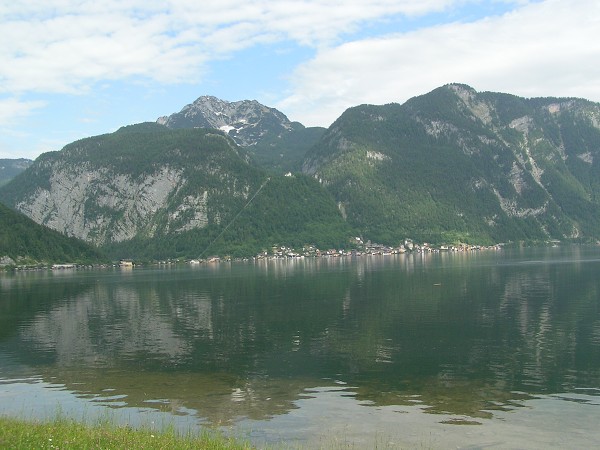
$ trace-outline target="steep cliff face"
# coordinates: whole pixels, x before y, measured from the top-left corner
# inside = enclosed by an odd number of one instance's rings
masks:
[[[263,175],[244,161],[237,152],[235,145],[224,136],[207,130],[190,130],[146,132],[141,125],[138,133],[134,128],[112,134],[82,140],[69,145],[63,151],[46,154],[38,159],[25,177],[13,181],[3,196],[10,205],[36,221],[60,232],[100,245],[128,240],[138,236],[152,237],[159,233],[167,233],[205,227],[209,224],[217,224],[248,197],[250,191],[257,188]]]
[[[424,238],[467,237],[489,240],[596,237],[600,231],[600,166],[598,160],[600,149],[600,105],[580,99],[525,99],[506,94],[480,93],[465,85],[451,84],[410,100],[403,105],[363,106],[350,109],[335,122],[303,162],[303,170],[316,178],[333,193],[351,224],[376,238],[392,239],[406,235],[419,235]]]
[[[134,257],[158,259],[176,257],[198,258],[207,251],[245,256],[252,255],[275,244],[302,245],[309,242],[327,248],[346,241],[351,232],[338,212],[331,196],[312,179],[304,176],[276,176],[249,164],[242,149],[223,133],[210,129],[184,129],[172,130],[157,124],[137,124],[113,133],[81,140],[68,145],[61,151],[44,154],[26,171],[0,190],[0,200],[38,222],[68,235],[77,237],[101,247],[113,258]]]
[[[143,230],[152,233],[154,227],[153,218],[158,211],[166,208],[168,199],[184,181],[181,169],[166,167],[137,178],[102,167],[80,166],[74,167],[68,164],[63,163],[55,165],[48,180],[47,188],[38,187],[26,197],[14,204],[17,209],[37,222],[69,235],[100,245],[110,241],[121,241],[130,239]]]

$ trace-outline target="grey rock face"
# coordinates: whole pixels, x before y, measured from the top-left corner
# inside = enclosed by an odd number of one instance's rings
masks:
[[[178,113],[161,117],[156,122],[171,128],[212,128],[221,130],[230,136],[239,145],[244,147],[255,145],[268,134],[274,135],[291,130],[293,125],[284,114],[273,108],[265,106],[254,100],[246,100],[234,102],[228,102],[212,96],[202,96],[192,103],[186,106]]]
[[[210,224],[218,225],[223,218],[242,203],[260,176],[238,153],[238,147],[222,135],[211,130],[167,130],[162,127],[155,131],[142,124],[140,126],[78,141],[65,147],[62,151],[41,155],[28,170],[29,177],[14,180],[0,192],[5,203],[39,223],[65,234],[99,246],[126,241],[136,238],[144,239],[166,234],[176,234],[191,230],[204,228]]]
[[[118,242],[132,238],[146,227],[155,213],[166,206],[168,197],[182,181],[181,171],[165,167],[140,179],[134,179],[128,175],[115,173],[105,168],[92,170],[68,165],[55,168],[51,175],[48,188],[39,187],[29,196],[17,204],[16,208],[37,222],[64,233],[98,245],[110,242]]]

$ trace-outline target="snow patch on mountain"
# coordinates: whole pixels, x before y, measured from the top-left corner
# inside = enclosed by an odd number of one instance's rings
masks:
[[[225,101],[213,96],[202,96],[192,103],[186,106],[178,113],[161,117],[156,122],[171,128],[211,128],[220,130],[229,135],[238,145],[248,147],[256,144],[267,135],[279,136],[283,133],[293,130],[292,122],[282,113],[276,109],[265,106],[255,100],[245,100],[233,102]]]

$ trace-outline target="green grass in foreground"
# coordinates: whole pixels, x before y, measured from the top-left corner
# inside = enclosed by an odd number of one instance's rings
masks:
[[[172,429],[161,431],[142,429],[136,429],[109,424],[86,425],[78,423],[69,419],[60,418],[45,422],[28,421],[4,417],[0,417],[0,448],[5,449],[118,449],[127,448],[160,449],[207,449],[211,450],[232,449],[252,449],[249,444],[214,433],[204,432],[200,434],[189,433],[182,436]]]

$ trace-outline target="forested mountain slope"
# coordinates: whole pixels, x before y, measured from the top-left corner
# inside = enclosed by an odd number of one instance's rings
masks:
[[[0,198],[8,205],[22,212],[41,224],[109,250],[111,256],[161,258],[177,256],[197,257],[209,247],[212,252],[253,253],[271,244],[297,242],[301,238],[312,243],[319,242],[323,245],[347,240],[349,232],[330,195],[312,179],[299,175],[292,177],[274,176],[249,164],[241,148],[221,132],[210,129],[185,129],[171,130],[158,124],[146,123],[122,128],[114,133],[84,139],[68,145],[62,150],[41,155],[30,168],[0,190]]]
[[[331,126],[321,140],[308,154],[303,163],[303,171],[319,180],[335,197],[347,221],[371,239],[391,243],[408,236],[423,240],[491,242],[527,239],[599,238],[600,231],[600,105],[586,100],[547,98],[526,99],[499,93],[479,93],[466,85],[450,84],[403,103],[380,106],[364,105],[349,109]]]
[[[273,245],[315,244],[322,248],[345,246],[353,235],[394,246],[406,238],[436,243],[470,242],[482,244],[508,241],[566,239],[597,240],[600,236],[600,105],[586,100],[548,98],[526,99],[506,94],[478,92],[465,85],[450,84],[401,104],[365,105],[350,108],[320,137],[302,160],[302,172],[285,177],[256,164],[247,149],[236,144],[234,136],[253,147],[273,141],[273,149],[284,143],[288,150],[281,155],[285,164],[297,164],[305,150],[293,150],[299,136],[287,131],[295,129],[283,114],[254,102],[226,103],[213,98],[201,98],[178,116],[121,128],[117,132],[75,141],[58,152],[43,153],[31,166],[0,189],[0,200],[41,224],[101,247],[113,257],[194,258],[211,254],[252,255]]]
[[[31,165],[32,161],[24,158],[18,159],[0,159],[0,186],[5,184],[28,167]]]
[[[11,264],[40,263],[96,263],[105,261],[105,257],[97,250],[91,246],[77,239],[67,237],[55,231],[40,225],[23,215],[10,209],[0,203],[0,266]]]

